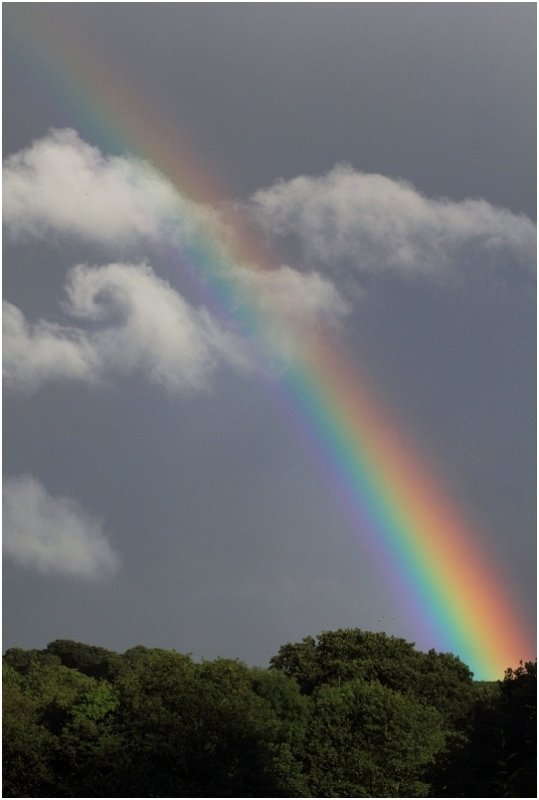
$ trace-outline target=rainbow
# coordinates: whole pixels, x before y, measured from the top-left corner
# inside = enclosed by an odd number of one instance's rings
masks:
[[[309,443],[313,464],[322,471],[325,482],[337,493],[352,520],[361,543],[371,551],[388,586],[408,610],[411,622],[438,648],[457,654],[482,679],[500,678],[507,667],[534,657],[534,641],[511,597],[511,588],[492,558],[481,535],[447,497],[431,466],[397,427],[369,383],[328,333],[319,333],[295,342],[293,362],[279,371],[279,395],[291,420]],[[18,47],[20,59],[50,101],[68,109],[85,131],[97,133],[113,151],[130,151],[158,168],[184,195],[226,213],[226,195],[216,180],[152,107],[129,86],[121,83],[99,58],[56,30],[35,26],[28,6],[20,5],[7,47]],[[235,281],[233,264],[248,264],[259,271],[273,268],[271,258],[248,229],[234,219],[235,240],[222,244],[213,228],[189,251],[177,255],[182,267],[202,271],[210,286],[214,304],[271,349],[271,326],[283,323],[260,311],[255,298]]]

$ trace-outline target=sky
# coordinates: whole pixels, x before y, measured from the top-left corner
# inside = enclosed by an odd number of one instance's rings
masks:
[[[235,657],[264,667],[282,644],[327,630],[353,626],[406,638],[422,649],[444,649],[444,631],[422,625],[420,607],[402,602],[372,534],[359,524],[333,484],[306,400],[290,404],[291,379],[305,355],[327,339],[350,375],[362,381],[439,481],[449,504],[463,514],[486,569],[493,567],[522,624],[532,631],[536,600],[535,350],[536,52],[535,4],[305,4],[5,3],[3,112],[4,646],[41,647],[55,638],[69,638],[122,651],[137,644],[192,653],[196,658]]]

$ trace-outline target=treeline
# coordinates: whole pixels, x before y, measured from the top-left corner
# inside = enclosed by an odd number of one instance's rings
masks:
[[[248,667],[236,659],[195,662],[190,656],[167,650],[135,647],[122,654],[67,640],[54,641],[42,650],[9,649],[4,656],[4,797],[535,797],[535,718],[536,664],[528,663],[506,673],[504,680],[489,684],[474,682],[467,666],[451,654],[421,653],[405,640],[348,628],[283,646],[267,670]]]

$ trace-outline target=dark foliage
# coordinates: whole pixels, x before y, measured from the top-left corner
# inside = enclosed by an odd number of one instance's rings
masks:
[[[4,797],[297,797],[534,796],[535,714],[535,664],[526,664],[507,672],[504,681],[489,685],[474,684],[469,669],[451,654],[421,653],[404,640],[358,630],[339,630],[283,646],[267,670],[250,668],[239,661],[223,659],[195,663],[191,657],[173,651],[135,647],[121,655],[98,647],[61,639],[40,650],[9,649],[4,656]]]
[[[433,786],[438,797],[537,797],[536,764],[536,663],[521,664],[516,670],[508,669],[503,681],[477,687],[476,696],[465,737],[456,742],[439,762],[431,777]]]
[[[121,657],[115,653],[102,648],[68,640],[56,640],[48,644],[45,652],[57,657],[64,666],[76,669],[86,675],[92,677],[110,680],[114,680],[120,670],[122,662]]]

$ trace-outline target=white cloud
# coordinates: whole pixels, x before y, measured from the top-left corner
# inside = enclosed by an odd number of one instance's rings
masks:
[[[203,389],[219,359],[245,368],[248,364],[245,348],[239,339],[218,325],[205,309],[195,310],[169,284],[157,277],[148,265],[109,264],[104,266],[77,265],[68,272],[66,287],[68,298],[65,309],[68,314],[84,323],[85,327],[63,326],[42,321],[30,326],[15,306],[4,302],[4,377],[7,388],[32,389],[45,380],[66,379],[93,382],[116,374],[137,372],[174,393]]]
[[[24,567],[35,569],[45,574],[58,573],[77,578],[96,579],[111,576],[119,566],[119,558],[112,548],[103,530],[101,522],[87,513],[78,503],[66,497],[52,497],[42,484],[28,474],[5,479],[3,491],[3,545],[5,554]]]
[[[191,202],[148,163],[125,156],[108,156],[81,140],[74,130],[54,130],[30,147],[8,158],[4,165],[4,225],[14,237],[45,237],[53,233],[76,236],[87,242],[104,244],[112,248],[129,244],[145,259],[145,248],[163,244],[178,253],[187,248],[196,267],[211,257],[213,268],[249,309],[273,315],[277,325],[287,323],[305,328],[341,316],[345,307],[332,284],[315,273],[304,274],[287,267],[264,272],[236,262],[230,252],[234,233],[213,208]],[[79,267],[70,275],[71,311],[94,320],[110,314],[124,313],[124,328],[114,328],[112,340],[94,335],[92,359],[104,357],[121,368],[144,362],[143,350],[153,379],[170,387],[179,382],[198,384],[197,372],[210,357],[210,351],[221,351],[233,360],[238,358],[237,345],[211,322],[210,315],[192,311],[177,294],[140,270],[127,272],[117,265],[106,267],[106,271]],[[11,306],[9,322],[23,357],[20,367],[10,363],[9,373],[21,386],[29,375],[38,376],[35,361],[38,345],[45,356],[43,372],[51,376],[69,376],[88,379],[95,370],[88,362],[88,339],[80,331],[39,323],[37,327],[26,326],[21,315]],[[179,359],[183,367],[174,379],[171,366]],[[99,293],[106,295],[106,302],[94,302]],[[178,342],[172,343],[172,330],[179,332]],[[66,362],[62,367],[60,351],[64,350]],[[185,344],[191,336],[192,353]]]
[[[258,191],[252,197],[252,210],[259,222],[275,237],[296,236],[307,259],[312,263],[326,266],[344,264],[358,271],[394,271],[404,274],[435,274],[468,259],[478,257],[487,261],[509,257],[527,267],[535,266],[536,227],[529,218],[492,205],[482,199],[467,199],[460,202],[427,198],[408,183],[379,175],[358,172],[347,166],[339,166],[321,177],[301,176]]]
[[[4,383],[7,388],[32,389],[44,381],[56,379],[71,379],[93,382],[97,379],[99,368],[99,357],[81,331],[74,328],[41,321],[34,325],[28,323],[19,309],[4,300],[3,305],[3,367]]]
[[[274,270],[256,270],[238,267],[235,271],[235,279],[240,291],[239,305],[245,303],[258,321],[261,335],[259,342],[265,349],[265,354],[273,365],[289,361],[298,351],[304,340],[309,340],[320,328],[335,327],[349,310],[348,304],[344,301],[332,283],[315,272],[303,273],[284,265]]]
[[[81,237],[85,240],[114,246],[149,240],[188,241],[201,222],[217,224],[215,211],[194,203],[179,194],[169,181],[146,162],[131,157],[103,155],[100,151],[81,140],[75,130],[54,130],[28,148],[6,159],[3,169],[3,218],[8,232],[18,237],[30,236],[41,238],[53,232]]]
[[[256,270],[237,267],[236,279],[244,291],[248,293],[251,305],[255,307],[258,313],[262,313],[275,320],[276,324],[287,324],[292,327],[302,329],[314,327],[323,322],[333,323],[348,311],[348,306],[331,282],[315,272],[303,273],[284,265],[274,270]]]
[[[254,347],[264,346],[257,354],[268,367],[274,358],[289,358],[293,347],[303,335],[308,335],[322,324],[333,323],[347,311],[347,307],[331,283],[314,273],[302,274],[284,266],[274,271],[258,271],[234,267],[234,286],[237,308],[244,306],[256,322],[257,330],[248,329],[246,340],[215,320],[205,308],[195,309],[166,282],[159,278],[147,264],[112,264],[101,266],[76,265],[68,273],[65,286],[67,299],[62,307],[71,320],[68,326],[41,320],[34,324],[29,323],[17,307],[3,301],[3,370],[5,387],[12,390],[33,390],[46,381],[69,380],[95,384],[122,374],[137,374],[173,393],[191,392],[207,388],[212,373],[219,363],[226,363],[238,369],[250,369],[255,367]]]
[[[109,264],[101,267],[76,266],[69,272],[67,284],[68,301],[67,310],[74,317],[103,324],[100,329],[89,334],[88,339],[106,370],[126,372],[141,371],[151,381],[175,392],[202,389],[207,383],[207,379],[219,360],[223,359],[236,365],[245,365],[245,358],[241,342],[217,323],[206,310],[193,308],[169,284],[157,277],[148,265]]]

